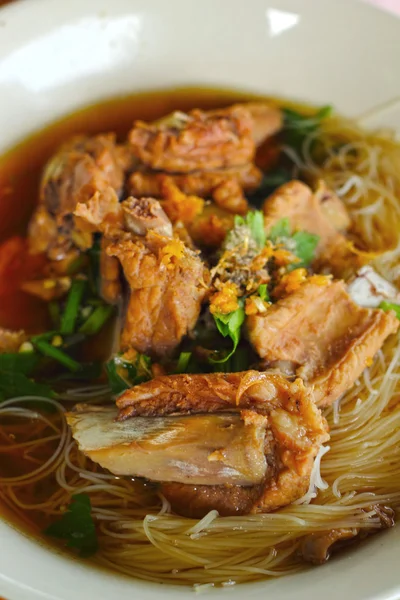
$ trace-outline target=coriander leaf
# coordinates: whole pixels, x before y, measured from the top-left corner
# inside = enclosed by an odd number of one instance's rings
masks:
[[[289,238],[291,234],[291,230],[289,220],[288,218],[283,218],[276,222],[276,223],[271,229],[268,235],[268,239],[275,243],[281,238]]]
[[[209,358],[209,361],[214,364],[225,363],[235,352],[240,341],[241,327],[245,319],[245,313],[242,302],[238,309],[228,314],[217,314],[213,315],[217,328],[223,337],[230,337],[233,343],[232,351],[222,358],[217,359]]]
[[[298,231],[291,235],[291,230],[290,223],[288,218],[282,218],[270,230],[268,237],[274,244],[281,243],[285,246],[296,256],[301,260],[292,265],[292,269],[302,267],[306,267],[310,265],[314,258],[316,248],[318,244],[320,237],[317,235],[303,231]]]
[[[258,293],[260,297],[263,301],[268,302],[270,301],[270,297],[269,295],[268,288],[267,284],[261,284],[258,289]]]
[[[185,373],[187,372],[189,364],[190,361],[192,356],[192,352],[181,352],[179,356],[175,372],[176,374]]]
[[[266,238],[264,227],[264,216],[262,211],[249,211],[245,217],[240,216],[236,215],[234,219],[234,227],[247,227],[253,240],[254,240],[259,248],[263,248],[265,246]]]
[[[95,526],[91,513],[91,503],[88,494],[81,493],[72,496],[71,502],[66,511],[59,520],[51,524],[44,532],[46,535],[60,539],[66,540],[68,548],[69,547],[78,549],[81,557],[87,557],[95,553],[98,548],[98,544]]]
[[[264,214],[260,211],[250,211],[246,216],[247,223],[251,231],[252,236],[256,243],[259,248],[263,248],[266,242],[266,238],[264,226]]]
[[[23,372],[0,370],[0,396],[2,400],[18,396],[32,395],[35,396],[42,396],[51,398],[55,395],[52,389],[47,385],[38,383],[28,378]]]
[[[113,393],[117,395],[129,388],[149,380],[153,377],[151,369],[151,358],[142,354],[138,354],[132,362],[120,355],[116,355],[107,362],[105,366],[109,384]]]
[[[316,248],[319,242],[320,236],[303,231],[299,231],[294,233],[292,237],[296,244],[296,247],[294,251],[295,255],[300,259],[301,263],[296,263],[295,268],[304,267],[308,267],[314,259],[315,253]]]
[[[37,365],[39,361],[39,356],[34,352],[20,352],[16,353],[4,353],[0,354],[0,370],[3,371],[23,373],[25,375],[31,374]]]
[[[382,301],[378,307],[386,312],[393,310],[395,313],[397,318],[400,320],[400,305],[398,304],[386,301]]]

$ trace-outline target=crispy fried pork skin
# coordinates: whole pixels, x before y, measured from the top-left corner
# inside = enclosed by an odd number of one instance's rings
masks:
[[[196,324],[207,289],[205,282],[208,276],[208,272],[198,253],[187,247],[182,240],[174,237],[171,223],[157,200],[150,198],[139,199],[129,198],[120,204],[114,191],[109,187],[105,192],[95,194],[88,204],[78,204],[75,214],[82,222],[80,226],[82,230],[103,232],[105,252],[109,258],[118,260],[130,288],[130,296],[121,338],[121,346],[124,351],[131,348],[153,356],[163,356],[173,351],[184,337]],[[117,283],[112,274],[118,275],[114,264],[105,263],[103,274],[111,295]],[[106,277],[109,268],[110,277]]]
[[[121,264],[126,279],[130,288],[130,296],[121,341],[122,350],[133,348],[140,352],[157,356],[164,356],[170,353],[178,346],[184,335],[188,334],[195,326],[200,313],[201,304],[207,291],[205,283],[206,270],[198,254],[187,248],[181,240],[166,238],[150,232],[143,241],[126,240],[110,244],[107,250],[108,254],[117,258]]]
[[[125,239],[132,239],[132,235],[141,237],[150,231],[168,237],[172,237],[172,226],[170,221],[157,200],[152,198],[136,198],[130,197],[120,203],[113,188],[109,187],[101,192],[97,192],[85,203],[79,203],[74,212],[75,217],[82,231],[90,233],[101,232],[107,242]]]
[[[269,468],[265,457],[267,417],[261,416],[249,421],[238,413],[206,414],[192,416],[140,417],[122,422],[114,421],[118,411],[114,408],[83,406],[66,416],[81,451],[103,467],[118,475],[144,477],[153,481],[174,481],[179,483],[212,485],[225,483],[245,486],[258,484],[263,481]]]
[[[246,104],[239,104],[223,109],[208,111],[194,110],[188,113],[176,112],[154,123],[136,122],[129,135],[129,140],[133,154],[145,165],[153,169],[176,173],[188,173],[192,171],[220,169],[244,165],[253,161],[256,145],[279,130],[281,126],[281,111],[267,103],[251,103],[248,108]]]
[[[184,374],[157,377],[147,382],[134,387],[123,393],[117,400],[117,405],[120,410],[119,420],[134,416],[157,416],[177,413],[182,414],[193,414],[203,412],[212,412],[234,408],[250,409],[263,413],[264,407],[268,412],[273,407],[278,407],[297,395],[302,398],[303,386],[299,380],[295,385],[279,375],[273,375],[252,370],[238,373]]]
[[[357,306],[347,292],[343,281],[326,282],[325,286],[308,281],[296,291],[273,305],[263,314],[248,316],[246,322],[247,336],[260,357],[269,363],[280,361],[288,361],[293,364],[297,374],[309,385],[314,386],[314,397],[319,406],[327,406],[350,388],[383,344],[386,338],[398,329],[399,323],[394,314]]]
[[[302,182],[295,180],[281,186],[269,197],[264,201],[263,209],[267,233],[276,222],[284,218],[288,218],[292,229],[317,234],[320,238],[317,248],[313,266],[316,271],[326,270],[336,277],[346,279],[359,269],[363,263],[363,259],[353,251],[350,242],[340,230],[348,228],[349,220],[346,209],[341,201],[321,183],[316,192]]]
[[[260,170],[251,163],[242,166],[222,169],[218,169],[207,171],[196,171],[185,174],[178,174],[172,173],[168,175],[176,186],[186,195],[193,195],[205,198],[212,197],[215,190],[222,184],[228,181],[233,181],[238,183],[243,191],[247,193],[251,193],[257,189],[261,182],[262,174]],[[147,169],[137,169],[129,178],[127,185],[128,191],[132,196],[141,197],[148,196],[158,198],[163,198],[163,182],[165,178],[165,174]]]
[[[92,137],[80,136],[73,138],[58,151],[48,162],[43,174],[40,189],[39,205],[32,218],[29,228],[29,238],[31,251],[35,253],[46,252],[51,259],[59,260],[65,257],[72,246],[84,249],[91,246],[91,237],[85,236],[76,226],[72,215],[78,203],[85,203],[98,191],[106,190],[110,186],[119,194],[122,188],[124,176],[120,154],[113,134]]]

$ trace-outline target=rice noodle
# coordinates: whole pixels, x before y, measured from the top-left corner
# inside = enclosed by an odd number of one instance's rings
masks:
[[[312,499],[316,498],[318,494],[318,490],[325,490],[330,486],[321,476],[321,472],[320,470],[322,457],[330,450],[330,446],[321,446],[315,458],[313,468],[310,477],[310,483],[309,488],[306,493],[299,499],[293,503],[294,505],[301,504],[309,504]]]
[[[58,402],[44,398],[22,397],[2,403],[0,409],[0,449],[2,458],[23,452],[26,470],[15,477],[1,474],[0,501],[26,521],[30,510],[33,524],[40,518],[48,522],[61,513],[74,493],[85,491],[90,497],[93,514],[98,530],[99,550],[94,560],[101,565],[124,574],[152,581],[194,586],[198,593],[218,585],[228,587],[241,583],[298,572],[304,566],[299,551],[304,536],[342,528],[369,533],[382,529],[381,506],[400,512],[400,334],[389,339],[373,364],[340,400],[340,419],[338,401],[325,412],[332,436],[328,447],[321,449],[315,462],[308,492],[298,502],[273,513],[221,518],[216,511],[210,511],[201,521],[174,516],[168,503],[154,485],[106,473],[80,453],[70,438],[63,416],[63,408]],[[314,178],[323,178],[345,202],[353,221],[352,233],[369,249],[378,253],[373,266],[392,282],[400,283],[400,146],[387,134],[374,134],[361,130],[357,123],[335,117],[326,121],[320,134],[306,140],[301,158],[289,147],[282,149],[299,170]],[[105,388],[92,387],[67,392],[68,399],[76,401],[79,394],[91,400],[106,393]],[[309,152],[313,140],[320,143],[323,156],[322,163],[318,165]],[[34,485],[45,488],[50,482],[52,493],[35,501],[31,493]],[[56,413],[46,413],[35,407],[34,401],[47,402],[56,409]],[[17,426],[25,420],[30,428]]]

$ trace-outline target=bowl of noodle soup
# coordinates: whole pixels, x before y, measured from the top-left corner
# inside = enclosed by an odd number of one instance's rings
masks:
[[[110,129],[125,134],[135,117],[150,121],[173,110],[206,109],[267,97],[285,109],[299,111],[312,121],[319,106],[333,105],[334,111],[304,134],[299,151],[284,141],[279,148],[295,179],[324,181],[344,204],[351,219],[351,231],[376,271],[389,282],[400,287],[400,146],[395,133],[400,121],[398,66],[400,57],[399,21],[358,2],[297,0],[254,1],[250,7],[241,1],[189,3],[134,0],[88,0],[55,5],[49,0],[32,0],[1,9],[2,41],[0,52],[1,110],[0,242],[24,233],[36,200],[38,179],[44,164],[63,140],[76,133],[96,134]],[[397,526],[378,533],[397,519],[400,503],[400,338],[397,332],[387,339],[348,391],[322,412],[329,425],[330,438],[318,452],[306,495],[274,512],[221,517],[212,509],[202,518],[188,518],[171,511],[170,502],[151,482],[116,476],[98,466],[79,450],[64,416],[77,403],[102,404],[110,397],[109,387],[102,379],[62,388],[55,398],[31,392],[0,399],[0,507],[0,537],[7,551],[0,557],[0,594],[12,600],[30,598],[81,599],[137,596],[145,599],[186,597],[194,591],[241,598],[243,593],[256,600],[268,593],[290,600],[321,594],[328,600],[351,590],[354,600],[400,597],[394,559],[400,548],[400,535]],[[54,548],[42,532],[67,510],[73,494],[89,497],[98,548],[93,558],[78,557],[59,544]],[[304,564],[300,553],[305,537],[333,530],[357,537],[357,542],[319,568]],[[23,312],[27,330],[43,318],[43,308],[18,297],[14,312]],[[4,293],[0,319],[11,300]]]

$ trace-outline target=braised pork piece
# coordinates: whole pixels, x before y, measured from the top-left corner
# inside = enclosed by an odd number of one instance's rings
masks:
[[[179,513],[194,517],[201,517],[214,508],[224,515],[252,512],[267,512],[289,503],[303,495],[307,491],[314,460],[323,442],[329,439],[325,422],[301,380],[292,383],[279,375],[249,371],[235,374],[181,375],[159,377],[125,392],[118,400],[117,405],[122,409],[120,415],[123,424],[131,422],[131,426],[144,420],[140,415],[148,416],[147,422],[153,422],[156,415],[158,419],[167,415],[193,415],[192,424],[198,421],[196,438],[202,451],[207,450],[207,460],[199,452],[186,444],[186,431],[181,431],[179,438],[179,454],[172,459],[166,454],[157,474],[152,478],[165,482],[171,464],[179,459],[186,477],[171,474],[170,482],[162,485],[163,493]],[[237,468],[230,445],[220,432],[215,431],[213,438],[207,439],[207,430],[204,426],[205,415],[228,416],[233,409],[249,434],[257,427],[259,440],[262,432],[262,449],[265,459],[261,480],[253,483],[247,479],[244,485],[237,485],[236,477],[226,478],[220,475],[217,486],[214,474],[215,462],[229,469]],[[68,419],[81,450],[107,467],[113,464],[113,457],[121,452],[119,445],[107,442],[96,424],[92,424],[93,413],[88,412],[85,417],[81,414],[69,414]],[[137,474],[138,463],[143,463],[139,456],[129,464],[130,438],[123,447],[124,462],[118,470],[120,474]],[[92,437],[98,433],[96,443],[100,448],[101,458],[88,448],[78,428],[91,428]],[[241,453],[250,460],[250,470],[255,475],[259,469],[260,459],[254,454],[250,459],[251,441],[247,440],[247,450]],[[161,427],[160,439],[162,444],[167,434],[174,447],[172,428],[165,433]],[[145,437],[139,441],[144,452]],[[233,430],[233,423],[227,426]]]
[[[79,335],[94,331],[94,315],[118,314],[116,338],[106,372],[117,405],[105,407],[79,405],[66,416],[80,450],[113,474],[145,478],[156,483],[177,513],[198,518],[214,508],[222,515],[268,512],[300,499],[312,485],[311,473],[330,435],[320,409],[330,405],[351,387],[399,324],[396,314],[399,292],[368,264],[369,256],[351,236],[351,219],[341,199],[320,180],[313,187],[294,178],[264,194],[259,211],[252,205],[268,179],[256,164],[256,149],[266,143],[269,151],[264,169],[272,168],[274,157],[279,156],[283,118],[281,111],[269,102],[250,103],[209,111],[174,112],[155,122],[136,121],[123,144],[112,134],[73,138],[49,161],[42,178],[39,204],[28,227],[31,252],[45,254],[46,262],[42,275],[21,283],[25,291],[48,301],[63,300],[68,308],[88,296],[87,306],[61,322],[61,333]],[[24,332],[0,331],[0,351],[17,350],[29,339]],[[328,545],[348,536],[344,531],[330,539]],[[79,372],[79,362],[69,363],[65,363]],[[48,353],[48,340],[38,340]],[[52,346],[64,343],[54,336]],[[99,263],[92,264],[97,251]]]

